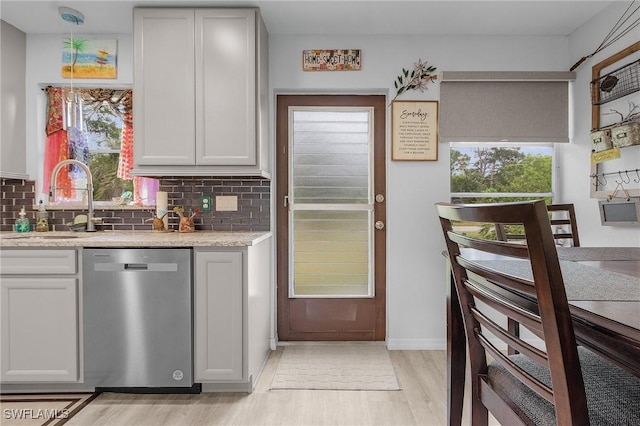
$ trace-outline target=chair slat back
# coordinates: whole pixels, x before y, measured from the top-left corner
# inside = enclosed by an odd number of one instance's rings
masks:
[[[523,383],[555,406],[558,423],[567,425],[588,424],[586,399],[573,328],[547,207],[543,201],[477,205],[455,205],[444,203],[436,204],[447,247],[448,256],[461,306],[468,341],[472,379],[487,374],[487,353]],[[526,245],[518,242],[487,240],[466,235],[453,225],[457,220],[479,225],[511,223],[523,225]],[[497,342],[501,342],[524,356],[549,369],[552,386],[542,383],[511,360]],[[506,320],[496,320],[496,312],[518,322],[541,340],[543,344],[533,345],[508,329]],[[525,273],[504,272],[511,267],[505,265],[520,265],[517,270]],[[507,406],[515,406],[506,395],[502,399]]]
[[[573,204],[554,204],[546,206],[550,214],[550,224],[556,243],[560,243],[566,240],[570,240],[571,246],[576,247],[580,246],[579,236],[575,212],[575,208]],[[501,241],[523,241],[526,237],[521,233],[521,229],[513,229],[514,224],[502,223],[495,224],[496,238]]]
[[[547,206],[547,210],[552,214],[550,222],[554,233],[554,237],[556,240],[561,239],[572,239],[572,246],[576,247],[580,246],[579,236],[575,212],[575,208],[573,204],[553,204]],[[560,214],[565,216],[558,218],[554,212],[562,213]],[[568,231],[561,231],[567,228],[568,226]]]

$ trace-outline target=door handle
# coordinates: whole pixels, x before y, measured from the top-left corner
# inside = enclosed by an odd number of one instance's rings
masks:
[[[385,225],[383,221],[376,221],[374,227],[378,230],[383,230],[385,227]]]

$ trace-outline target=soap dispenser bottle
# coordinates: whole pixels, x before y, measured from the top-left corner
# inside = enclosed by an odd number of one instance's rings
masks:
[[[42,199],[39,202],[39,208],[36,214],[36,232],[45,232],[49,231],[49,218],[48,213],[45,208]]]
[[[19,218],[16,220],[14,228],[15,232],[21,233],[25,233],[30,231],[30,222],[28,218],[26,217],[26,213],[24,207],[22,207],[20,212],[19,214]]]

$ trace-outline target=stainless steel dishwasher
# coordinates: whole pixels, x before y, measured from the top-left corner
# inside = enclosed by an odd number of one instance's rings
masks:
[[[153,388],[169,388],[186,391],[193,390],[193,338],[191,249],[126,249],[84,249],[83,254],[83,300],[84,376],[85,384],[99,388],[128,388],[132,391],[153,392]]]

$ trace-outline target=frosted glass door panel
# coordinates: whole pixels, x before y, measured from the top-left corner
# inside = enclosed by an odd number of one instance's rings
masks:
[[[300,296],[322,295],[327,296],[361,296],[369,294],[369,267],[370,211],[332,211],[302,210],[294,212],[294,241],[295,253],[293,265],[294,271],[295,295]]]
[[[371,220],[373,211],[372,198],[372,111],[367,108],[356,109],[335,107],[330,109],[322,108],[297,108],[290,111],[291,129],[289,202],[292,260],[290,297],[373,297],[372,263],[373,237]]]

